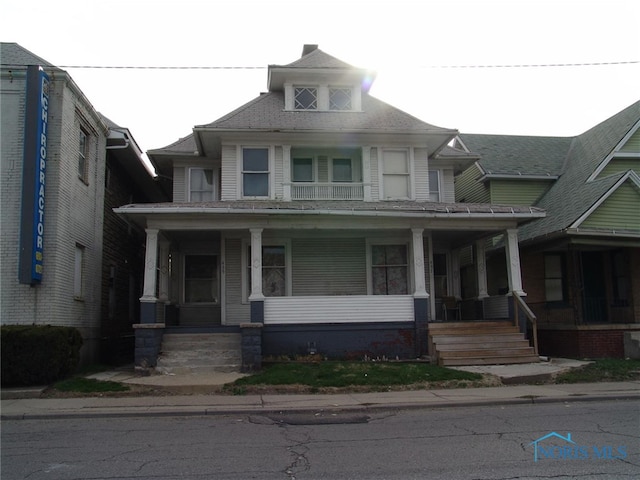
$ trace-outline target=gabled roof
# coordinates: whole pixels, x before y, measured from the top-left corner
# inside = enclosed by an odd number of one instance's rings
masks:
[[[622,172],[602,178],[591,179],[592,174],[630,132],[640,119],[640,102],[636,102],[622,111],[576,137],[531,137],[461,134],[460,139],[469,150],[476,150],[483,156],[479,163],[488,175],[520,173],[524,176],[546,174],[560,176],[536,205],[547,211],[547,216],[522,227],[519,233],[520,241],[530,240],[558,232],[564,232],[599,201],[605,195],[611,194],[611,190],[627,172]]]
[[[280,92],[270,92],[263,94],[212,123],[195,127],[196,130],[201,129],[227,131],[249,130],[280,131],[369,132],[412,133],[440,133],[453,134],[457,131],[431,125],[419,119],[367,94],[362,95],[362,112],[306,111],[284,111],[284,94]]]
[[[482,134],[460,134],[460,139],[467,150],[480,155],[479,164],[486,176],[514,175],[529,176],[543,176],[556,177],[560,174],[573,138],[559,137],[488,135]]]
[[[55,66],[16,43],[0,42],[0,62],[4,67],[13,66],[19,66],[38,65],[50,67],[54,67]]]

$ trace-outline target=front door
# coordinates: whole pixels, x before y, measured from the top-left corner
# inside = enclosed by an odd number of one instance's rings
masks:
[[[583,283],[584,288],[583,293],[583,319],[585,323],[604,323],[608,322],[605,277],[602,252],[582,252],[581,256]]]

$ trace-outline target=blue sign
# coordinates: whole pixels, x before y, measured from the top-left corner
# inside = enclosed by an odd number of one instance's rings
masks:
[[[44,219],[46,174],[48,139],[48,121],[50,82],[48,75],[38,66],[29,66],[27,72],[27,85],[25,123],[25,132],[23,166],[23,192],[20,255],[20,283],[36,284],[41,282],[43,273],[44,245]]]

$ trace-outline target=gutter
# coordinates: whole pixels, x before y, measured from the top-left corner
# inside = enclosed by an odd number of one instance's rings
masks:
[[[328,209],[312,210],[267,209],[263,208],[243,209],[208,207],[148,207],[136,208],[120,207],[113,209],[114,213],[121,214],[185,214],[189,213],[200,214],[220,214],[271,215],[287,214],[294,215],[324,215],[347,216],[376,217],[429,218],[457,218],[461,217],[483,219],[510,218],[533,219],[546,217],[546,212],[535,212],[531,209],[526,213],[516,213],[513,209],[510,213],[492,212],[473,213],[469,210],[453,212],[427,212],[426,208],[423,212],[418,212],[355,210],[332,210]]]

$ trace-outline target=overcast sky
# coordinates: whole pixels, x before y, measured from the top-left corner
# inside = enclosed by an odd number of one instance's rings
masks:
[[[128,127],[143,151],[163,147],[190,133],[192,126],[212,122],[266,90],[268,64],[287,64],[299,58],[304,44],[318,44],[321,50],[352,65],[378,72],[371,94],[431,124],[470,133],[575,136],[640,99],[640,0],[507,0],[503,1],[459,0],[384,1],[368,0],[233,0],[229,1],[203,0],[0,0],[0,41],[16,42],[44,59],[67,70],[97,110],[121,126]],[[76,68],[72,66],[119,67],[240,67],[212,69]],[[520,67],[515,65],[589,64],[606,62],[610,65]]]

